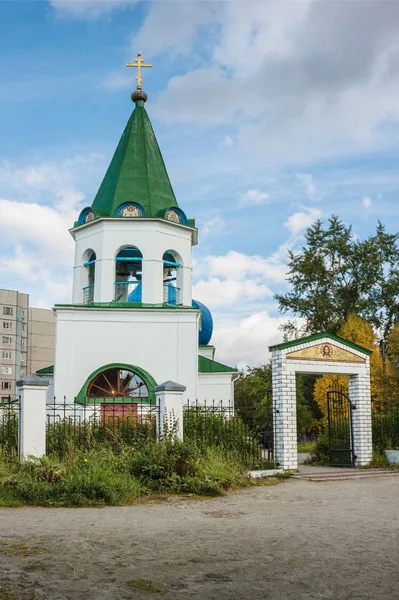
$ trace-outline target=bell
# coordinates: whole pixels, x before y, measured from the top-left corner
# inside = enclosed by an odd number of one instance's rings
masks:
[[[122,277],[127,277],[130,275],[127,264],[126,262],[118,262],[117,271],[116,270],[116,275]]]

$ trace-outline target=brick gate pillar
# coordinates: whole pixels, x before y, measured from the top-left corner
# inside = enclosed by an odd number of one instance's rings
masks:
[[[274,420],[274,458],[280,468],[287,470],[293,470],[297,469],[297,434],[296,411],[296,378],[295,373],[288,370],[285,358],[280,351],[272,351],[272,377]]]
[[[370,368],[368,364],[364,374],[349,376],[348,380],[349,384],[349,398],[354,409],[352,411],[353,435],[353,446],[355,458],[355,466],[361,466],[369,464],[372,458],[372,432],[371,409],[370,380]]]

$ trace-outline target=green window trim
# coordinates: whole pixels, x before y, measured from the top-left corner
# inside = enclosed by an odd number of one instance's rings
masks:
[[[130,403],[143,403],[155,403],[155,396],[154,389],[157,385],[157,383],[153,377],[145,370],[137,366],[124,363],[111,363],[102,366],[90,374],[75,399],[75,403],[82,404],[102,404],[111,403],[115,404]],[[107,399],[89,398],[86,396],[89,385],[94,378],[101,373],[112,368],[123,369],[135,372],[142,378],[147,387],[149,396],[146,398],[129,399],[121,398],[116,399],[112,398]]]

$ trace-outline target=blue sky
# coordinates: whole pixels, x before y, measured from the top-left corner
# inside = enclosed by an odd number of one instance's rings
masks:
[[[235,364],[258,364],[267,360],[267,346],[279,340],[282,320],[272,294],[285,290],[287,248],[300,248],[305,230],[315,219],[337,214],[362,238],[374,230],[378,217],[394,232],[398,230],[399,152],[399,45],[396,28],[399,18],[399,2],[321,2],[317,0],[274,2],[135,1],[123,0],[0,1],[0,286],[30,293],[32,305],[47,306],[70,299],[73,243],[67,231],[83,206],[91,203],[133,107],[130,98],[136,75],[124,66],[141,50],[154,69],[145,71],[143,87],[148,94],[147,107],[180,205],[199,225],[199,245],[195,250],[194,297],[211,307],[215,322],[214,342],[218,348],[217,359]]]

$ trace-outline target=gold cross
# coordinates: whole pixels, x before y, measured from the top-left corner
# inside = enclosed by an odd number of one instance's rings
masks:
[[[137,91],[142,89],[141,85],[142,81],[141,74],[141,68],[144,67],[152,67],[152,64],[146,64],[142,61],[144,60],[141,55],[141,52],[139,52],[136,59],[134,63],[127,63],[126,66],[129,67],[137,67],[138,70],[137,73],[136,79],[138,83],[137,87]]]

